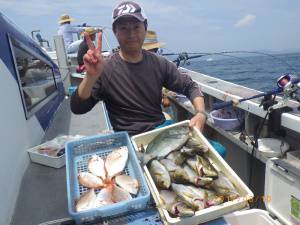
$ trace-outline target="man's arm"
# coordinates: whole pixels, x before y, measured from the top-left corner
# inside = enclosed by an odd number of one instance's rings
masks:
[[[68,31],[72,33],[80,33],[84,31],[84,28],[80,27],[76,27],[71,25],[70,24],[69,29]]]
[[[85,78],[83,79],[75,93],[72,95],[71,102],[71,108],[74,113],[84,113],[88,111],[96,104],[98,100],[91,96],[93,88],[97,81],[100,77],[102,73],[104,66],[104,62],[103,58],[101,54],[102,46],[102,35],[100,32],[98,38],[98,44],[96,49],[91,40],[89,35],[86,33],[84,33],[89,48],[88,52],[83,57],[85,67],[87,72]]]
[[[207,117],[205,111],[205,107],[204,98],[202,97],[197,97],[195,98],[194,98],[193,102],[192,102],[195,109],[195,115],[190,121],[190,126],[195,126],[202,131],[203,131],[204,127]]]
[[[190,127],[195,126],[202,131],[204,127],[206,121],[205,106],[203,95],[198,84],[194,81],[191,78],[188,74],[181,74],[174,64],[170,62],[166,62],[166,78],[165,82],[166,88],[170,89],[170,90],[178,92],[187,96],[191,101],[192,102],[196,112],[195,116],[191,119],[190,123]]]

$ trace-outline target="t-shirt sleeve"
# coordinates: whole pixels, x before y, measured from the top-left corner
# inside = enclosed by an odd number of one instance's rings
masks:
[[[91,94],[91,96],[87,99],[83,100],[79,97],[78,93],[78,89],[72,94],[71,99],[70,105],[71,107],[71,111],[75,114],[83,114],[90,111],[99,101],[103,100],[103,93],[102,82],[104,75],[103,73],[93,87]]]
[[[83,100],[81,99],[78,94],[78,90],[77,90],[72,94],[70,103],[71,111],[75,114],[83,114],[90,111],[96,104],[99,101],[92,96],[91,95],[89,99]]]
[[[200,89],[200,86],[194,81],[192,79],[188,74],[184,73],[180,73],[175,64],[171,62],[166,59],[160,59],[163,60],[162,68],[164,71],[164,81],[163,86],[172,91],[182,94],[186,96],[187,96],[192,102],[194,98],[203,96],[203,94]]]

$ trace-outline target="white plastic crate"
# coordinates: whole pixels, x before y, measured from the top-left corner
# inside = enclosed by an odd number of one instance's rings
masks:
[[[62,155],[58,157],[54,157],[39,153],[38,150],[39,149],[44,146],[43,143],[42,145],[36,146],[27,150],[27,151],[32,162],[48,166],[55,168],[60,168],[64,166],[65,164],[65,154]]]
[[[197,211],[194,216],[185,218],[181,217],[172,218],[166,209],[159,208],[160,215],[165,222],[169,224],[180,225],[194,225],[206,222],[220,217],[228,213],[241,209],[248,207],[248,200],[253,198],[253,194],[251,191],[244,183],[210,144],[207,140],[201,133],[198,129],[194,128],[193,131],[193,135],[197,135],[209,148],[209,156],[212,160],[216,169],[223,172],[230,180],[234,185],[239,193],[240,197],[232,201],[229,201],[222,204]],[[172,127],[180,126],[185,124],[189,124],[188,120],[182,122],[162,128],[140,134],[132,137],[133,144],[136,150],[142,145],[146,148],[149,143],[158,135],[163,131]],[[144,165],[144,169],[148,184],[155,201],[158,206],[162,205],[162,203],[159,196],[159,192],[149,172],[148,168]]]
[[[63,136],[58,136],[51,140],[43,143],[37,146],[31,148],[27,150],[27,151],[32,162],[56,168],[60,168],[64,166],[65,164],[65,155],[64,151],[60,156],[50,156],[46,154],[39,153],[39,149],[44,148],[51,148],[56,149],[59,151],[64,150],[65,143],[68,141],[72,140],[76,140],[81,138],[85,136],[79,135],[74,135],[76,136],[68,135],[61,135]]]
[[[150,199],[150,193],[144,176],[140,166],[130,139],[127,132],[117,132],[117,133],[105,135],[100,135],[84,138],[79,140],[66,143],[66,169],[67,183],[68,205],[68,210],[71,217],[75,220],[77,224],[94,221],[100,218],[114,216],[137,210],[141,210],[147,207],[147,205]],[[126,146],[128,149],[128,159],[127,164],[124,170],[125,173],[138,180],[140,186],[138,194],[129,200],[116,203],[109,205],[91,209],[86,211],[76,212],[75,207],[76,199],[77,201],[82,193],[86,192],[87,188],[79,184],[77,177],[79,172],[87,172],[87,162],[92,155],[96,154],[104,159],[113,150],[122,146]],[[100,192],[96,189],[96,193]]]

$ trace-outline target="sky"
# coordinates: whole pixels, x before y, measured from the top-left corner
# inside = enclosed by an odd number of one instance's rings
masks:
[[[139,2],[143,7],[148,19],[149,29],[156,31],[160,41],[165,43],[165,52],[209,52],[232,51],[300,51],[300,0],[294,0],[175,0],[140,0]],[[80,25],[84,23],[95,26],[107,26],[106,32],[111,46],[116,47],[117,43],[110,28],[112,11],[113,7],[120,1],[110,0],[88,0],[82,1],[74,0],[0,0],[0,11],[28,34],[33,30],[39,29],[43,37],[47,39],[52,43],[53,37],[57,32],[59,18],[61,14],[67,13],[76,20],[71,24]]]

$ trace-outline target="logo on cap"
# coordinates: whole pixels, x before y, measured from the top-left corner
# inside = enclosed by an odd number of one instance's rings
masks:
[[[136,8],[131,4],[124,4],[126,5],[122,5],[119,7],[118,8],[119,12],[118,10],[117,16],[119,16],[123,14],[132,13],[136,12]]]

